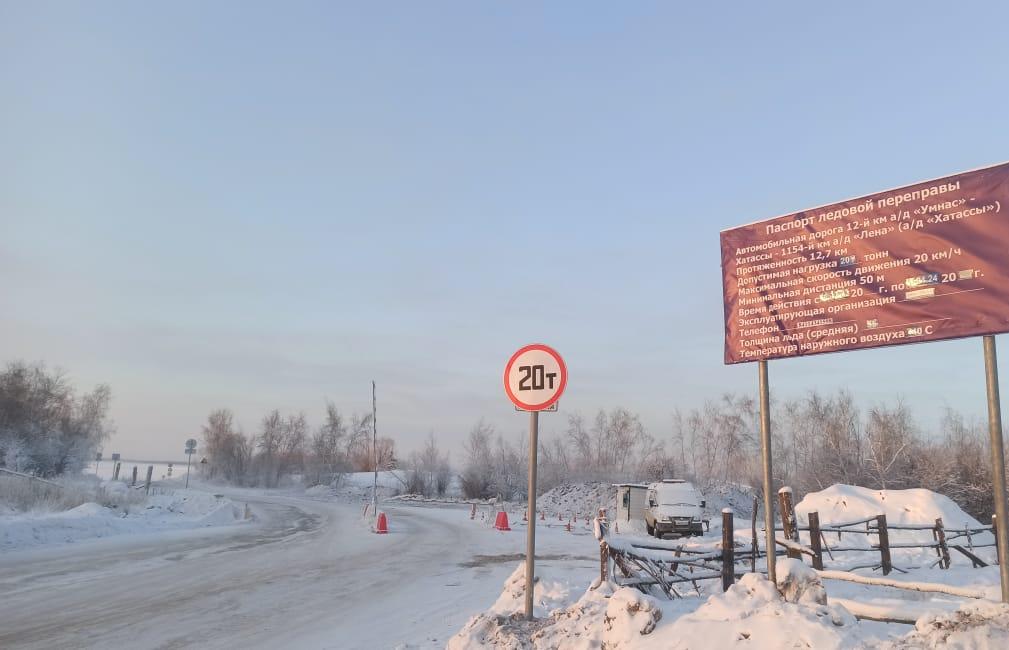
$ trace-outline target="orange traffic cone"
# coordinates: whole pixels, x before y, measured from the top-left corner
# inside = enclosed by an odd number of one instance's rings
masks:
[[[528,516],[527,518],[528,512],[526,509],[524,512],[522,521],[525,522],[529,521],[528,520]]]
[[[379,513],[375,529],[375,533],[380,534],[384,534],[388,533],[388,526],[386,514],[383,512],[379,512]]]
[[[572,528],[570,519],[566,524],[565,527],[568,532],[571,532]]]
[[[501,531],[510,531],[507,513],[504,511],[499,511],[497,515],[496,520],[494,526],[495,529]]]
[[[475,519],[476,509],[476,504],[474,503],[471,508],[470,518],[471,520]]]
[[[563,521],[563,518],[561,513],[558,513],[558,521]]]
[[[614,525],[614,531],[615,533],[619,533],[619,522],[615,522]]]
[[[541,511],[540,514],[540,519],[541,521],[545,521],[545,511]]]

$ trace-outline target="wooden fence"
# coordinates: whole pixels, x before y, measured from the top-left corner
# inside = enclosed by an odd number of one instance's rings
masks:
[[[781,538],[776,535],[774,554],[798,559],[808,555],[814,569],[835,580],[844,575],[855,581],[865,581],[864,577],[849,572],[862,568],[881,569],[884,576],[895,570],[906,573],[905,569],[893,565],[891,553],[893,549],[921,548],[935,550],[936,559],[930,566],[950,567],[950,549],[967,557],[976,569],[988,564],[974,553],[977,548],[994,547],[995,543],[974,543],[975,535],[993,532],[995,521],[991,527],[947,528],[940,517],[932,525],[888,524],[885,514],[847,522],[821,525],[818,512],[809,512],[806,526],[798,526],[791,500],[791,490],[784,487],[778,495],[782,516]],[[725,508],[722,512],[722,541],[708,546],[667,545],[657,541],[643,541],[610,537],[604,509],[596,519],[596,535],[600,542],[600,581],[612,580],[622,586],[633,586],[647,593],[654,587],[670,598],[682,596],[676,586],[689,582],[699,594],[698,581],[721,579],[723,590],[727,590],[743,573],[756,571],[757,558],[767,556],[767,549],[760,550],[754,509],[749,549],[735,540],[733,511]],[[824,556],[835,562],[834,553],[861,552],[879,554],[879,561],[834,568],[825,572]],[[932,542],[893,542],[890,538],[891,531],[931,531]],[[844,545],[842,534],[875,536],[876,540],[867,547]],[[828,545],[827,534],[837,534],[837,545]],[[802,531],[808,534],[808,545],[799,542]],[[951,592],[939,584],[933,588]]]
[[[975,554],[975,549],[996,546],[995,542],[985,543],[974,543],[974,536],[983,533],[991,533],[994,540],[995,517],[992,518],[992,526],[947,528],[940,517],[931,524],[889,524],[885,514],[852,521],[821,525],[817,511],[809,512],[806,526],[798,526],[791,502],[791,491],[784,487],[779,493],[779,505],[782,515],[782,527],[775,529],[783,533],[784,539],[776,538],[776,542],[784,548],[788,557],[799,558],[804,554],[810,557],[814,568],[824,570],[824,553],[833,561],[835,552],[863,552],[879,554],[879,562],[845,566],[845,570],[864,568],[881,569],[885,576],[895,570],[906,572],[893,564],[891,550],[896,549],[935,549],[936,559],[930,566],[950,567],[950,550],[954,551],[968,558],[974,568],[987,566],[986,562]],[[932,541],[893,542],[890,538],[891,531],[931,531]],[[877,542],[868,546],[843,546],[843,534],[875,536]],[[827,542],[829,533],[837,534],[837,545],[831,546]],[[800,532],[807,532],[809,544],[805,545],[800,544]]]

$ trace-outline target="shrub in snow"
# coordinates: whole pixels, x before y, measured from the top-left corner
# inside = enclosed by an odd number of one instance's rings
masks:
[[[965,604],[958,610],[954,612],[925,616],[917,621],[914,631],[902,638],[882,646],[892,650],[900,648],[931,649],[931,648],[985,650],[1003,650],[1009,646],[1009,605],[997,603],[979,601]]]
[[[827,605],[827,595],[818,575],[814,570],[797,559],[782,559],[777,562],[776,576],[778,591],[786,602],[812,605]]]
[[[640,635],[646,635],[652,632],[662,617],[662,612],[659,608],[656,600],[635,589],[624,587],[617,590],[609,599],[604,620],[604,627],[607,632],[608,640],[617,642],[621,641],[632,642]]]

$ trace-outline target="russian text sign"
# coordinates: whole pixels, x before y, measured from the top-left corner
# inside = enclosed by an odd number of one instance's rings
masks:
[[[504,387],[509,398],[519,409],[527,411],[541,411],[549,409],[558,401],[566,386],[567,378],[566,366],[560,355],[550,347],[540,344],[531,344],[520,349],[509,359],[504,372]]]
[[[1005,332],[1009,331],[1009,172],[1009,162],[722,231],[721,235],[725,328],[725,360],[727,364]]]

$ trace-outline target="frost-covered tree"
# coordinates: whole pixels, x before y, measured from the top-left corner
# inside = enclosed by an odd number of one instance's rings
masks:
[[[90,392],[79,395],[62,372],[48,370],[42,363],[28,364],[19,361],[9,363],[0,375],[0,465],[46,475],[57,475],[79,471],[112,432],[112,425],[108,417],[112,393],[107,385],[100,385]]]

